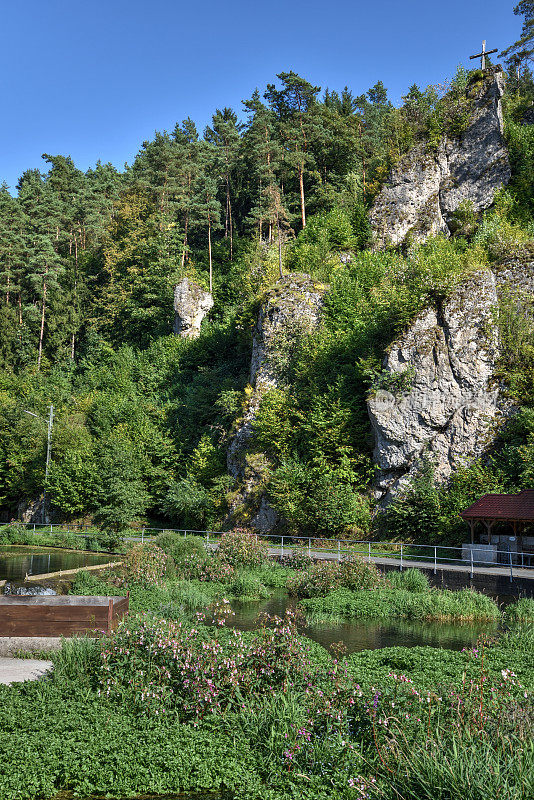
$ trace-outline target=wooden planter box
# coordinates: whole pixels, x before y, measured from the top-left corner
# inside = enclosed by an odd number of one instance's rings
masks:
[[[44,637],[71,636],[75,634],[90,634],[95,635],[111,632],[128,612],[129,606],[129,597],[85,596],[64,595],[52,596],[2,596],[0,598],[0,636],[21,636]]]

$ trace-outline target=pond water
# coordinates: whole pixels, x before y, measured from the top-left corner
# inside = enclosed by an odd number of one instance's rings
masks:
[[[115,557],[108,554],[95,554],[57,549],[14,546],[0,546],[0,580],[16,581],[23,580],[26,574],[34,575],[86,566],[90,566],[107,563]]]
[[[342,642],[350,653],[364,650],[398,646],[410,647],[419,646],[431,646],[457,650],[473,645],[481,635],[491,635],[497,631],[499,622],[473,623],[450,623],[402,620],[393,620],[389,623],[383,620],[360,619],[351,621],[329,622],[305,626],[300,630],[308,637],[328,649],[332,644]],[[267,600],[253,603],[231,603],[235,616],[229,618],[227,625],[242,630],[252,630],[257,627],[257,616],[261,612],[282,617],[288,609],[296,608],[297,600],[280,591]]]

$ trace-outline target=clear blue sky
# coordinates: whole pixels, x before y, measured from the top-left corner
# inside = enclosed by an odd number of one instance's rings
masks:
[[[404,0],[274,0],[261,4],[255,0],[143,0],[12,0],[3,3],[0,33],[0,84],[3,118],[0,127],[0,178],[13,187],[24,169],[42,166],[41,153],[71,155],[79,168],[86,169],[100,159],[122,167],[125,161],[131,162],[141,144],[157,130],[170,129],[189,114],[202,130],[215,108],[229,105],[241,113],[241,101],[250,96],[256,85],[262,90],[279,72],[294,70],[318,86],[341,89],[346,84],[358,95],[381,78],[395,103],[413,82],[423,86],[450,78],[458,63],[469,64],[468,56],[480,50],[482,38],[489,48],[502,48],[519,37],[521,18],[513,15],[514,0]]]

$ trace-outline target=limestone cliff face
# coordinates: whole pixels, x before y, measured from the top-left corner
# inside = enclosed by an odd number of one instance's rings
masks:
[[[503,90],[503,72],[486,70],[484,79],[472,85],[467,91],[473,106],[468,126],[460,137],[451,139],[444,137],[435,151],[422,144],[414,148],[395,165],[386,184],[378,195],[370,214],[376,247],[401,244],[409,232],[414,241],[421,241],[440,232],[449,233],[453,215],[462,201],[469,200],[476,212],[490,206],[497,190],[508,183],[511,174],[508,156],[503,137],[503,123],[501,105]]]
[[[287,367],[296,344],[302,336],[314,331],[320,322],[323,299],[327,287],[302,274],[287,274],[266,295],[261,305],[254,331],[250,376],[250,394],[228,450],[227,461],[228,471],[239,487],[231,502],[231,511],[234,518],[244,520],[260,530],[270,530],[277,522],[276,512],[269,505],[263,491],[267,461],[263,454],[249,452],[250,439],[253,433],[253,425],[262,397],[266,391],[284,386]]]
[[[489,270],[475,273],[445,302],[420,314],[407,332],[391,345],[384,361],[385,374],[393,375],[406,372],[406,388],[398,392],[379,389],[368,401],[368,410],[375,436],[374,460],[380,469],[375,495],[386,505],[402,485],[415,474],[425,454],[434,462],[436,479],[443,481],[461,464],[480,455],[492,435],[492,428],[499,413],[498,387],[492,378],[499,349],[494,315],[497,307],[496,276]]]
[[[213,306],[213,299],[211,294],[203,290],[185,276],[174,288],[174,308],[175,314],[174,333],[184,338],[197,338],[200,333],[201,322]]]

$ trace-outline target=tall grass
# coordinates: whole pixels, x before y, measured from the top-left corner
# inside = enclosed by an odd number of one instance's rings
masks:
[[[523,598],[509,605],[504,611],[504,619],[510,622],[534,622],[534,598]]]
[[[336,617],[347,619],[365,617],[381,619],[400,618],[404,619],[458,621],[492,620],[500,618],[500,612],[496,603],[488,597],[471,590],[452,591],[446,590],[436,590],[415,592],[404,589],[382,588],[354,591],[342,588],[323,596],[302,600],[301,605],[307,615],[311,615],[316,619],[324,616],[329,618]]]
[[[414,568],[410,568],[406,570],[395,572],[389,572],[387,576],[389,584],[394,588],[403,589],[412,592],[426,592],[430,590],[428,578],[422,571]]]

